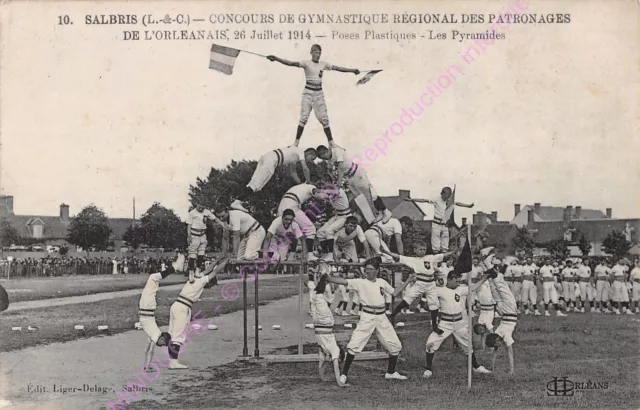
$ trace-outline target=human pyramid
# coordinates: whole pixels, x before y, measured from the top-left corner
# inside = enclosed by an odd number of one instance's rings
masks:
[[[452,335],[465,352],[471,348],[464,302],[469,291],[488,300],[485,305],[491,305],[491,321],[483,319],[486,345],[494,349],[504,343],[509,354],[511,374],[514,370],[512,338],[518,315],[516,299],[494,260],[491,250],[485,250],[482,277],[469,289],[458,282],[465,277],[452,266],[457,252],[448,250],[448,231],[445,227],[445,207],[452,189],[444,187],[441,198],[433,201],[440,227],[432,240],[433,254],[427,255],[427,243],[414,243],[416,257],[405,256],[401,236],[411,220],[401,222],[393,217],[371,184],[366,172],[332,139],[322,88],[323,72],[329,70],[358,73],[358,69],[346,69],[320,61],[321,47],[315,44],[311,49],[311,61],[293,62],[268,55],[269,60],[304,69],[306,78],[300,118],[295,141],[292,145],[267,152],[260,157],[256,169],[241,195],[227,208],[219,207],[212,212],[203,205],[204,200],[196,198],[195,207],[188,215],[188,259],[185,267],[183,254],[165,271],[151,275],[140,299],[140,323],[149,337],[145,368],[151,361],[154,346],[169,346],[169,369],[186,369],[177,359],[194,306],[205,289],[216,283],[216,277],[231,259],[226,258],[205,268],[204,258],[207,242],[205,233],[208,221],[213,221],[232,234],[234,261],[258,261],[277,263],[287,260],[299,241],[302,249],[301,263],[310,266],[310,310],[319,347],[319,370],[323,379],[325,364],[332,362],[337,385],[346,386],[348,371],[356,355],[362,352],[374,331],[389,354],[388,367],[384,379],[407,380],[395,369],[402,346],[391,320],[399,313],[406,313],[414,300],[420,299],[421,311],[430,313],[432,330],[426,341],[424,378],[432,377],[434,355],[443,341]],[[279,167],[288,167],[293,183],[280,202],[276,217],[266,231],[242,202],[259,194]],[[171,307],[169,333],[160,331],[154,319],[158,282],[173,271],[189,270],[189,279]],[[349,292],[353,303],[351,314],[360,316],[344,354],[333,335],[334,317],[330,307],[335,295],[331,285],[338,287],[342,298],[335,313],[348,314]],[[311,109],[323,126],[329,145],[304,149],[298,147]],[[410,271],[395,289],[381,273],[381,264],[394,262]],[[312,182],[307,164],[319,158],[326,163],[331,177]],[[318,205],[333,208],[334,216],[318,228],[313,222],[322,212]],[[360,263],[352,278],[348,278],[349,269],[337,275],[330,265]],[[492,373],[479,364],[472,352],[473,371],[477,373]],[[493,318],[494,302],[501,317],[501,324],[493,331]],[[402,301],[392,309],[391,298],[402,296]],[[298,164],[302,165],[303,179],[295,171]],[[361,256],[355,241],[362,245]],[[303,210],[312,201],[313,205]],[[474,206],[454,203],[459,206]]]

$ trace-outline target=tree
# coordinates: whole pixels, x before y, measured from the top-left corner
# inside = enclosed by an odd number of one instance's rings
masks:
[[[536,245],[532,233],[525,227],[521,227],[523,228],[518,228],[515,236],[512,241],[513,247],[518,251],[523,252],[526,254],[531,254]]]
[[[62,256],[65,256],[67,254],[69,250],[67,246],[66,245],[62,245],[60,248],[58,253]]]
[[[130,246],[135,250],[142,244],[146,243],[146,238],[144,230],[140,225],[132,225],[127,228],[123,238],[127,243]]]
[[[67,241],[70,243],[80,247],[88,252],[93,247],[104,248],[108,240],[111,233],[111,229],[108,224],[108,220],[106,214],[99,208],[92,204],[83,209],[71,222],[68,231]]]
[[[578,241],[578,247],[580,250],[583,256],[588,256],[591,250],[591,244],[587,239],[583,233],[580,233]]]
[[[146,244],[155,248],[161,247],[167,249],[184,248],[187,244],[187,239],[186,224],[180,220],[173,210],[166,208],[156,201],[141,217],[141,227]]]
[[[2,219],[0,222],[0,246],[3,248],[17,243],[20,237],[17,230],[15,229],[10,221],[6,219]]]
[[[570,252],[568,248],[569,243],[563,239],[558,239],[550,241],[546,244],[545,249],[555,258],[560,258],[565,259],[569,256]]]
[[[623,233],[619,231],[614,230],[608,234],[605,238],[602,243],[603,250],[608,254],[613,255],[616,259],[624,257],[632,246],[631,242],[627,241]]]

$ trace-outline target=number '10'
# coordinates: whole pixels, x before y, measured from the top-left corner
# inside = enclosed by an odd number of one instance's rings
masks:
[[[67,15],[63,15],[65,16],[58,16],[59,24],[60,25],[69,25],[70,23],[70,17]]]

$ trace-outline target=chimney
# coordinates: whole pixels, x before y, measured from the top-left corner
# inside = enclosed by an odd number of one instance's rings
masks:
[[[406,190],[400,189],[399,192],[399,197],[403,199],[405,198],[409,198],[410,196],[410,190]]]
[[[540,213],[541,203],[535,203],[534,205],[534,209],[535,215],[536,213],[539,217]]]
[[[563,224],[565,227],[569,225],[573,208],[572,206],[568,206],[564,209],[563,216]]]
[[[514,217],[518,215],[520,213],[521,209],[521,205],[519,204],[515,204],[514,207]]]
[[[467,225],[467,218],[463,217],[462,220],[462,224],[463,226]]]
[[[580,206],[576,206],[575,209],[575,219],[580,219],[581,211],[582,207]]]
[[[69,217],[69,205],[63,203],[63,204],[60,205],[60,218],[62,221],[63,222],[69,222],[70,218]]]
[[[479,223],[479,213],[477,213],[472,215],[472,224],[474,225],[478,225]]]
[[[497,217],[498,219],[497,212],[498,211],[492,211],[491,216],[492,220],[494,223],[497,222]]]
[[[606,208],[606,212],[607,218],[611,219],[612,217],[612,208]]]
[[[528,216],[527,225],[530,226],[534,223],[534,211],[532,210],[528,210]]]

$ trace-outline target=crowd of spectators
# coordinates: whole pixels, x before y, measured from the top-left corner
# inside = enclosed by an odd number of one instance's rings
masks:
[[[41,258],[14,258],[10,262],[5,258],[0,259],[0,277],[10,278],[17,277],[46,277],[68,275],[95,275],[118,274],[147,274],[160,271],[170,263],[171,257],[162,258],[152,257],[119,257],[115,258],[103,257],[48,257]]]

